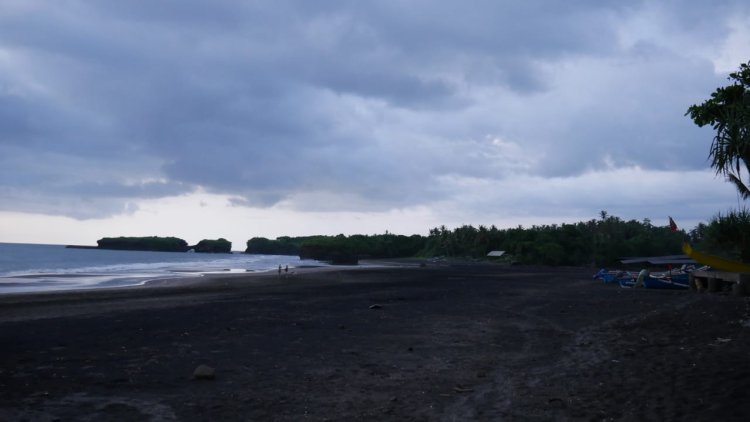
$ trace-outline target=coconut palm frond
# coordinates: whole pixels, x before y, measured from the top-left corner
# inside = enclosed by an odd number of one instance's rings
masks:
[[[744,200],[750,198],[750,189],[739,177],[735,175],[730,173],[731,174],[727,174],[727,179],[733,184],[734,184],[736,188]]]

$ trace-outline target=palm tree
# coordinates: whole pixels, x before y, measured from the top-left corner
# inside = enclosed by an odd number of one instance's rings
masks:
[[[740,65],[740,70],[730,74],[728,80],[733,81],[731,85],[719,88],[702,104],[689,107],[687,113],[699,127],[709,124],[717,131],[710,149],[711,166],[715,169],[717,174],[723,174],[736,188],[744,200],[750,197],[750,188],[744,179],[750,179],[750,62]]]

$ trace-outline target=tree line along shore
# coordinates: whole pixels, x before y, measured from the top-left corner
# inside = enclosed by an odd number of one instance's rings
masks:
[[[245,254],[296,255],[303,259],[313,259],[334,264],[356,264],[361,259],[456,257],[478,259],[486,259],[490,251],[502,250],[506,253],[499,260],[519,264],[565,266],[608,266],[617,264],[622,257],[680,254],[682,242],[687,240],[701,249],[732,258],[742,259],[746,251],[729,238],[721,218],[716,218],[708,224],[699,224],[693,231],[673,230],[668,226],[656,226],[648,219],[641,221],[632,220],[626,221],[602,211],[599,218],[577,223],[500,229],[494,227],[465,225],[451,230],[443,226],[430,230],[428,235],[398,235],[390,233],[371,235],[304,236],[298,237],[283,236],[273,239],[254,237],[247,241]],[[214,240],[205,239],[192,246],[179,237],[108,237],[98,240],[96,249],[215,253],[231,253],[232,243],[222,238]]]

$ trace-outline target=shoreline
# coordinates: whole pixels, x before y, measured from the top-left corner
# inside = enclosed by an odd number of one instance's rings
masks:
[[[88,304],[103,303],[112,304],[112,309],[145,308],[157,305],[169,306],[171,300],[186,296],[208,296],[212,294],[230,294],[235,291],[251,288],[273,288],[293,285],[299,278],[319,274],[393,268],[400,268],[395,265],[382,265],[368,260],[368,264],[357,266],[305,266],[280,275],[277,270],[260,271],[236,273],[208,273],[201,275],[149,279],[140,284],[106,287],[81,288],[26,292],[9,292],[0,294],[0,323],[11,321],[19,321],[25,318],[35,319],[98,313]],[[54,308],[55,304],[71,304],[77,306],[59,310]],[[309,284],[309,278],[302,281]]]
[[[167,278],[176,278],[211,273],[244,273],[275,269],[279,264],[292,267],[314,264],[319,266],[324,264],[291,256],[240,254],[177,253],[165,252],[72,249],[59,245],[4,244],[0,256],[0,295],[25,292],[84,289],[89,288],[107,288],[129,285],[139,285],[151,280]]]
[[[6,292],[0,286],[0,298],[7,295],[23,295],[73,293],[85,291],[108,290],[140,288],[192,285],[203,283],[212,283],[217,278],[223,278],[279,276],[277,268],[262,270],[248,270],[232,269],[214,270],[198,268],[190,269],[176,269],[164,274],[147,275],[122,273],[107,274],[97,273],[38,273],[1,276],[0,280],[5,280]],[[392,260],[370,260],[362,260],[358,265],[332,265],[323,263],[313,264],[305,264],[290,267],[288,272],[281,271],[280,277],[288,277],[320,271],[335,270],[350,270],[385,267],[403,267],[418,266],[412,261],[423,261],[418,259]],[[61,280],[96,279],[97,277],[106,281],[95,284],[67,287],[61,287],[53,285],[46,287],[30,287],[29,290],[11,291],[16,286],[11,282],[15,279],[24,280],[44,279]],[[18,287],[24,287],[23,283],[18,283]]]
[[[67,292],[139,288],[148,287],[154,285],[178,285],[183,283],[189,285],[203,281],[208,282],[217,277],[248,277],[263,276],[269,274],[277,274],[277,269],[259,270],[225,269],[220,270],[193,268],[189,269],[175,269],[163,274],[144,275],[143,272],[123,273],[36,273],[5,276],[0,277],[3,282],[0,288],[0,298],[6,295],[58,293]],[[290,268],[290,272],[281,274],[306,273],[313,269],[328,268],[328,265],[305,265]],[[78,280],[88,281],[88,284],[72,285],[64,285],[65,282],[74,282]],[[47,283],[30,286],[25,282],[39,280]],[[340,266],[345,269],[351,266]]]

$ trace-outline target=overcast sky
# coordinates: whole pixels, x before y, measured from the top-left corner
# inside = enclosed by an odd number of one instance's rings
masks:
[[[486,224],[500,227],[571,222],[596,218],[599,212],[666,225],[669,214],[685,229],[739,204],[733,188],[708,168],[707,155],[712,136],[710,128],[698,128],[684,114],[688,106],[704,101],[740,63],[750,61],[750,4],[746,1],[419,1],[242,1],[230,0],[66,1],[0,0],[0,242],[94,243],[99,237],[119,235],[177,235],[192,243],[204,238],[228,237],[239,250],[249,237],[318,234],[425,233],[436,225]]]

